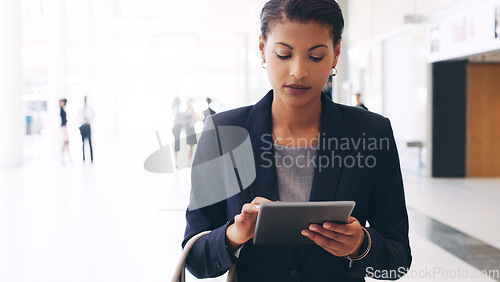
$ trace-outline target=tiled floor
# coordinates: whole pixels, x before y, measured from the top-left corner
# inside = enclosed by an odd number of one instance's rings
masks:
[[[0,281],[48,281],[52,282],[103,281],[169,281],[177,258],[181,251],[180,244],[184,229],[184,211],[189,191],[189,170],[181,170],[174,174],[153,174],[144,170],[143,163],[147,156],[159,147],[154,134],[144,137],[132,136],[95,141],[95,165],[83,165],[74,159],[75,164],[63,167],[56,152],[33,158],[22,167],[0,171]],[[411,271],[404,279],[412,281],[496,281],[487,277],[475,267],[499,267],[498,250],[500,246],[500,179],[432,179],[421,176],[422,172],[413,166],[415,150],[401,151],[411,228],[410,234],[414,260]],[[224,281],[222,277],[213,281]]]

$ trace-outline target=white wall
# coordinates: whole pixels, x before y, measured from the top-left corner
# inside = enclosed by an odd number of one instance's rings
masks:
[[[406,141],[414,140],[421,141],[425,141],[427,137],[426,125],[427,123],[427,98],[428,92],[427,87],[426,64],[422,49],[419,44],[423,38],[419,35],[425,34],[423,29],[414,28],[409,31],[385,40],[383,46],[383,110],[382,114],[391,119],[396,138]]]
[[[0,0],[0,168],[16,166],[22,164],[23,160],[23,155],[22,138],[25,129],[24,124],[24,120],[21,114],[22,106],[22,94],[21,83],[22,79],[21,30],[21,7],[20,3],[14,0]]]
[[[354,104],[353,95],[358,91],[362,92],[366,106],[371,110],[390,118],[394,129],[396,139],[403,142],[416,140],[427,142],[429,121],[428,106],[429,84],[428,80],[429,72],[427,54],[428,41],[426,37],[427,25],[427,19],[439,12],[460,5],[472,5],[483,2],[479,0],[386,0],[382,1],[370,0],[350,0],[347,14],[349,26],[349,83],[352,87],[350,103]],[[423,20],[419,23],[405,23],[405,16],[420,16]]]

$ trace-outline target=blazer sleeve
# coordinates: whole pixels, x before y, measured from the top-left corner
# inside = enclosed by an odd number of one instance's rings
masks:
[[[186,212],[186,228],[184,238],[182,245],[184,247],[188,240],[195,235],[203,231],[211,230],[211,233],[199,239],[194,245],[187,256],[186,265],[189,271],[197,278],[206,278],[219,276],[223,274],[238,260],[226,247],[226,229],[233,222],[228,220],[226,199],[213,204],[199,208],[192,204],[207,192],[207,185],[210,181],[207,174],[198,172],[196,181],[192,181],[190,207],[196,208],[188,208]],[[213,127],[211,116],[209,116],[203,133],[199,141],[193,164],[193,168],[197,165],[218,156],[218,149],[217,139],[212,135],[207,133],[207,125],[211,124]],[[210,189],[222,189],[219,187],[210,187]],[[208,194],[214,191],[209,189]]]
[[[367,219],[370,225],[367,229],[372,239],[372,243],[371,248],[367,256],[361,260],[355,261],[349,271],[350,276],[358,278],[369,277],[377,273],[391,273],[389,280],[396,280],[403,276],[408,270],[412,260],[408,234],[409,229],[407,209],[406,208],[403,184],[398,154],[391,126],[389,120],[385,118],[384,134],[382,138],[388,138],[389,142],[387,148],[379,148],[379,155],[377,167],[376,185],[371,193],[369,208]]]
[[[220,219],[212,218],[219,212],[215,209],[220,209],[217,204],[209,207],[193,211],[187,211],[186,215],[187,225],[183,243],[181,244],[184,246],[190,238],[202,231],[207,230],[213,230],[211,233],[199,239],[194,245],[187,258],[186,265],[189,271],[197,278],[206,278],[219,276],[225,273],[238,259],[230,251],[226,246],[225,236],[227,227],[233,222],[225,222],[221,225]]]

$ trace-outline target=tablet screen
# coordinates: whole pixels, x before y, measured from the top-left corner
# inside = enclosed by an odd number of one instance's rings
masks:
[[[355,205],[355,201],[330,201],[328,202],[265,202],[260,205],[259,213],[257,219],[255,233],[253,240],[254,245],[269,245],[300,244],[313,244],[315,243],[300,233],[304,229],[308,229],[308,226],[313,223],[318,224],[322,224],[325,222],[334,222],[347,223],[348,220]]]

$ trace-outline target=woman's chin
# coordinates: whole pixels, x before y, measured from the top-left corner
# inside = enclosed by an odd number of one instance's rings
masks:
[[[315,97],[313,96],[294,96],[290,97],[286,97],[285,101],[284,102],[289,108],[300,109],[301,109],[312,106],[316,103],[314,103]]]

